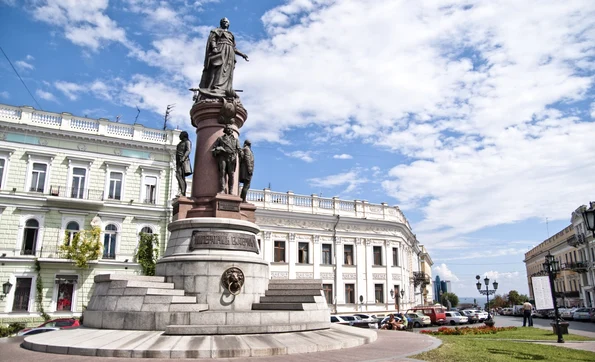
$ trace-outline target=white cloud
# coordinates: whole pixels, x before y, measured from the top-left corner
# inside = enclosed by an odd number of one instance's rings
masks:
[[[62,28],[64,32],[64,36],[74,44],[96,51],[104,44],[111,42],[119,42],[127,46],[132,47],[126,37],[125,30],[117,25],[117,23],[105,14],[108,6],[108,0],[92,0],[80,1],[70,0],[66,1],[54,0],[46,0],[40,2],[32,11],[34,19],[54,25]]]
[[[10,97],[10,93],[7,91],[1,91],[0,93],[0,97],[7,99],[11,98]]]
[[[299,159],[305,162],[310,163],[314,161],[314,159],[312,156],[313,152],[311,151],[305,151],[297,150],[299,151],[286,152],[281,150],[281,151],[285,156]]]
[[[338,155],[333,155],[333,158],[336,159],[352,159],[353,157],[351,155],[347,154],[336,154]]]
[[[483,281],[483,279],[487,276],[490,281],[490,288],[492,288],[491,283],[492,283],[499,280],[514,280],[519,278],[520,277],[520,273],[516,271],[514,272],[503,272],[493,271],[489,271],[481,275],[481,282],[485,285]]]
[[[361,185],[370,181],[361,174],[363,170],[355,168],[347,172],[318,178],[313,178],[306,180],[313,188],[325,188],[346,187],[341,193],[343,195],[349,194],[353,192]]]
[[[80,93],[85,91],[85,86],[74,83],[61,81],[58,81],[53,85],[65,95],[72,101],[73,101],[79,98],[78,97]]]
[[[456,282],[460,280],[448,267],[445,263],[443,263],[439,265],[435,265],[433,268],[435,274],[439,276],[441,280],[448,280],[452,282]]]
[[[595,119],[595,102],[594,102],[592,103],[591,104],[590,111],[590,115],[592,119]]]
[[[36,95],[42,99],[54,102],[59,103],[55,96],[51,93],[43,90],[41,89],[37,89],[36,91]]]
[[[31,64],[21,60],[17,60],[19,61],[15,61],[15,64],[18,69],[22,71],[27,71],[35,69],[35,67]]]
[[[26,55],[26,58],[25,59],[29,61],[31,61],[35,59],[32,55]]]

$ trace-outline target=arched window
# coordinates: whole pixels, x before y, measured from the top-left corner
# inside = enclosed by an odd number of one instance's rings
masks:
[[[35,255],[36,246],[39,228],[39,224],[37,220],[33,219],[26,220],[23,236],[23,244],[21,254],[24,255]]]
[[[153,229],[150,227],[146,226],[141,229],[140,233],[153,234]]]
[[[104,234],[104,242],[103,259],[115,259],[116,242],[117,232],[117,228],[114,224],[110,224],[106,226]]]
[[[66,244],[70,245],[74,237],[78,232],[80,229],[78,222],[72,221],[67,224],[66,229],[66,233],[68,238]]]

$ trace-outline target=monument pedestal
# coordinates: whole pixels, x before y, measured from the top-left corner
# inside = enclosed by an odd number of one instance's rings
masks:
[[[197,303],[208,305],[210,311],[221,310],[250,311],[253,303],[257,303],[267,288],[269,279],[269,265],[260,255],[256,237],[260,230],[256,225],[250,222],[228,218],[203,217],[182,219],[170,223],[169,228],[171,235],[164,255],[156,264],[156,275],[165,277],[165,281],[173,283],[175,289],[183,289],[186,296],[196,296]],[[231,294],[224,282],[224,273],[231,268],[238,268],[242,274],[242,288],[237,295]]]
[[[214,217],[235,219],[238,220],[243,220],[251,222],[255,222],[255,213],[256,207],[252,204],[242,202],[241,198],[237,196],[226,194],[217,194],[214,196],[208,196],[187,198],[182,196],[177,198],[173,201],[173,220],[175,221],[187,218]]]

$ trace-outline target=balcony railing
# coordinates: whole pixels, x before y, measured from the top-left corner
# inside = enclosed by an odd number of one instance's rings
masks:
[[[104,191],[102,190],[87,189],[77,188],[71,188],[53,185],[52,185],[50,189],[50,196],[71,198],[76,199],[88,200],[95,201],[103,201],[104,197]]]
[[[585,262],[573,262],[571,263],[563,263],[561,267],[563,271],[564,270],[571,270],[578,273],[586,273],[588,269],[588,264]]]
[[[169,145],[175,145],[178,141],[180,130],[163,130],[147,128],[139,123],[133,125],[113,122],[106,119],[92,119],[84,117],[78,117],[68,113],[57,113],[41,111],[28,106],[18,107],[2,104],[0,104],[0,121],[14,123],[27,124],[35,127],[39,127],[57,129],[74,132],[92,134],[156,144]]]
[[[421,289],[422,289],[426,286],[424,285],[430,284],[430,279],[428,275],[427,275],[423,272],[413,272],[413,276],[411,279],[414,285],[414,287],[421,285]]]
[[[364,200],[342,200],[336,197],[330,198],[324,198],[317,195],[305,196],[307,195],[297,195],[290,191],[286,193],[275,192],[268,189],[261,190],[249,190],[247,197],[247,201],[254,204],[260,209],[274,210],[315,214],[332,215],[337,215],[349,217],[392,221],[406,224],[410,229],[410,226],[400,209],[396,206],[392,207],[385,203],[379,204],[371,204]]]

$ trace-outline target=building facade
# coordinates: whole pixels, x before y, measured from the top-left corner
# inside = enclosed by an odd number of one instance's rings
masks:
[[[580,278],[580,296],[585,307],[595,307],[595,239],[592,232],[587,230],[583,214],[587,206],[582,205],[573,212],[571,218],[571,222],[575,232],[575,237],[570,243],[577,248],[576,267],[581,271]]]
[[[431,291],[431,259],[412,232],[409,224],[398,207],[391,207],[386,204],[371,204],[361,200],[349,201],[333,198],[322,198],[315,195],[308,196],[274,192],[266,189],[262,191],[250,190],[247,200],[257,206],[256,222],[262,230],[259,241],[263,258],[270,262],[271,278],[306,279],[322,279],[327,301],[333,313],[382,312],[404,309],[424,303],[424,291],[427,299],[427,285]],[[400,291],[406,292],[400,297]]]
[[[574,245],[576,238],[576,231],[573,225],[569,225],[559,232],[544,241],[526,253],[524,261],[526,266],[530,298],[534,300],[533,288],[531,276],[544,275],[543,264],[549,251],[559,263],[561,271],[556,277],[554,284],[557,302],[560,307],[571,307],[584,306],[585,302],[581,295],[581,290],[583,290],[583,281],[581,276],[584,272],[582,266],[584,260],[584,255]]]
[[[53,316],[79,315],[88,301],[94,274],[114,272],[137,273],[141,268],[133,261],[140,231],[157,234],[162,251],[167,237],[167,225],[171,218],[170,201],[177,191],[173,187],[175,149],[180,131],[150,129],[140,125],[130,125],[75,116],[67,113],[49,113],[30,108],[0,105],[0,232],[3,236],[0,240],[0,284],[8,281],[12,286],[11,292],[0,301],[0,322],[17,319],[28,322],[38,320],[41,310]],[[100,241],[103,246],[99,260],[91,261],[89,268],[76,268],[71,261],[60,257],[60,246],[80,230],[90,230],[93,218],[101,230]]]
[[[150,129],[140,125],[130,125],[75,116],[68,113],[55,113],[40,111],[30,107],[16,107],[0,104],[0,232],[4,236],[0,241],[0,284],[10,282],[12,290],[0,300],[0,324],[12,321],[39,322],[43,311],[53,317],[79,316],[89,301],[94,275],[106,273],[141,273],[135,255],[141,231],[158,235],[160,254],[165,249],[168,236],[167,225],[172,219],[171,201],[178,192],[175,177],[175,151],[180,131]],[[341,313],[393,311],[432,301],[431,272],[432,261],[424,246],[419,244],[400,208],[381,204],[275,192],[266,190],[250,190],[248,200],[257,206],[256,221],[260,228],[259,245],[262,257],[270,263],[270,278],[322,279],[327,300],[333,312]],[[88,268],[78,268],[59,250],[62,244],[70,242],[77,232],[91,229],[92,222],[100,228],[101,253],[99,259],[90,261]]]

